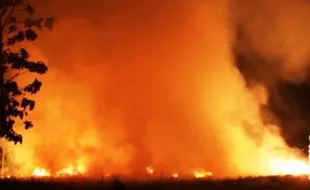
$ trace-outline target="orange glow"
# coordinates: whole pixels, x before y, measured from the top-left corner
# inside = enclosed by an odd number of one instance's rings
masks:
[[[146,170],[148,174],[153,175],[154,171],[155,170],[151,167],[146,167]]]
[[[75,166],[73,164],[69,164],[69,166],[58,171],[54,173],[49,172],[47,169],[36,167],[38,168],[35,168],[33,173],[32,174],[33,176],[42,177],[55,177],[68,176],[81,175],[85,175],[86,169],[85,165],[84,165],[80,163]]]
[[[29,120],[33,121],[35,127],[26,132],[20,124],[17,130],[23,134],[23,144],[16,146],[8,144],[7,149],[13,166],[4,173],[13,176],[62,176],[83,175],[91,177],[101,177],[119,175],[150,178],[161,174],[170,178],[175,177],[205,178],[214,175],[219,178],[262,175],[305,174],[309,170],[303,155],[297,150],[287,145],[279,127],[265,124],[265,120],[273,120],[261,114],[261,108],[268,103],[270,94],[264,83],[249,87],[234,62],[231,45],[235,40],[234,21],[227,20],[231,14],[231,3],[225,0],[213,1],[184,0],[174,1],[128,1],[130,5],[99,0],[91,0],[88,6],[97,5],[96,10],[71,1],[55,0],[49,8],[37,7],[38,11],[54,10],[50,15],[57,15],[57,25],[50,33],[39,32],[40,39],[34,44],[24,44],[32,59],[45,61],[49,67],[48,74],[38,77],[43,83],[42,89],[34,98],[36,102],[35,110],[29,113]],[[279,69],[277,77],[269,73],[265,76],[274,83],[288,72],[290,77],[296,77],[287,69],[294,67],[294,60],[301,57],[310,49],[303,46],[302,36],[292,27],[285,22],[290,17],[282,15],[286,13],[275,8],[270,10],[280,13],[285,20],[270,19],[280,35],[272,36],[275,32],[255,30],[264,27],[259,23],[252,24],[253,36],[261,51],[270,54],[270,47],[277,56],[269,56],[273,59],[292,53],[287,62],[288,68]],[[23,84],[34,79],[26,74],[17,81]],[[254,14],[257,9],[239,8]],[[289,21],[303,28],[302,22],[294,22],[293,18]],[[67,8],[61,8],[64,3],[73,11],[67,14]],[[303,14],[291,14],[292,17],[304,15],[310,14],[308,10]],[[242,21],[252,17],[245,14],[244,18],[238,20]],[[269,36],[267,41],[260,36]],[[267,0],[257,1],[269,4]],[[200,167],[211,171],[198,170]],[[273,69],[263,69],[264,73]],[[310,38],[306,31],[304,37]],[[299,40],[295,44],[295,35]],[[279,43],[268,43],[274,40]],[[81,158],[86,159],[76,163]],[[110,7],[114,9],[106,12]],[[287,50],[283,52],[274,51]]]
[[[197,170],[199,171],[195,171],[194,174],[195,178],[204,178],[208,176],[212,176],[212,174],[213,173],[202,170]]]
[[[173,178],[178,178],[179,177],[178,173],[174,172],[172,175]]]
[[[276,175],[306,175],[310,173],[310,167],[307,161],[295,160],[287,160],[287,161],[279,159],[280,160],[272,160],[271,166],[273,171],[273,174]]]
[[[32,175],[38,177],[46,177],[50,176],[50,172],[45,169],[41,168],[39,168],[37,167],[34,171]]]
[[[76,175],[80,175],[85,173],[86,169],[84,165],[80,164],[76,167],[75,167],[71,164],[66,168],[64,168],[57,172],[56,171],[56,176],[64,176],[68,175],[71,176]]]

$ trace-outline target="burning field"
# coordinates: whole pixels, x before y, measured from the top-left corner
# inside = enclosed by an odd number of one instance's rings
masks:
[[[23,134],[24,140],[22,145],[5,144],[5,159],[4,176],[27,177],[31,176],[42,177],[80,176],[97,177],[118,175],[129,178],[134,177],[141,179],[153,177],[174,178],[207,178],[218,179],[244,176],[303,175],[310,173],[307,157],[301,149],[288,144],[282,130],[281,118],[274,115],[270,109],[261,109],[269,106],[272,88],[279,80],[294,83],[301,83],[306,80],[310,47],[309,30],[301,27],[308,22],[310,12],[304,8],[310,6],[307,1],[280,0],[271,1],[263,0],[244,1],[222,0],[215,1],[185,0],[142,0],[128,1],[92,0],[78,3],[71,1],[54,0],[42,5],[34,0],[38,13],[55,16],[56,22],[53,32],[42,32],[37,43],[24,45],[31,51],[32,59],[45,61],[49,67],[48,74],[39,78],[44,82],[41,91],[35,96],[36,107],[30,116],[36,126],[32,130],[24,131],[21,126],[18,131]],[[264,63],[257,61],[260,67],[251,67],[250,62],[246,70],[242,69],[239,56],[252,57],[252,51],[264,58]],[[262,80],[250,80],[246,72],[260,75]],[[25,82],[29,79],[26,74],[18,80]],[[280,58],[281,62],[274,63],[275,58]]]

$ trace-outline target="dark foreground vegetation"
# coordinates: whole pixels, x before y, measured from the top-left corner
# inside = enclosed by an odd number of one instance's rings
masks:
[[[218,190],[232,190],[230,189],[243,190],[247,189],[256,190],[306,190],[310,190],[310,182],[307,176],[297,177],[286,176],[284,177],[263,177],[249,178],[225,180],[220,181],[204,180],[180,180],[174,179],[168,180],[146,181],[142,182],[132,181],[122,182],[119,180],[98,180],[76,179],[61,179],[63,180],[55,179],[23,179],[25,180],[10,179],[0,180],[0,189],[7,190],[73,190],[98,190],[102,189],[121,190],[129,189],[142,190],[150,189],[155,190],[170,190],[174,189],[189,190],[203,189]]]

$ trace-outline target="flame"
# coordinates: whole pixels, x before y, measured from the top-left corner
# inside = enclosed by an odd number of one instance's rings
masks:
[[[68,175],[70,176],[83,174],[85,171],[86,170],[84,165],[79,165],[76,167],[75,167],[71,164],[66,168],[64,168],[57,172],[56,171],[56,176],[64,176]]]
[[[278,160],[273,160],[270,162],[271,164],[272,173],[275,175],[296,175],[294,176],[309,174],[310,172],[310,167],[307,163],[306,161],[298,160],[284,160],[276,159]],[[34,171],[32,175],[34,176],[41,177],[50,177],[54,176],[55,177],[64,176],[85,175],[86,169],[85,165],[81,164],[80,164],[75,167],[71,164],[69,166],[60,170],[53,175],[46,169],[37,167]],[[202,169],[194,171],[194,177],[198,179],[201,178],[209,177],[213,175],[212,172],[203,170],[204,169]],[[148,166],[148,167],[145,168],[148,174],[153,175],[154,173],[154,168]],[[172,176],[173,178],[177,178],[179,177],[179,173],[175,172],[173,172]],[[108,177],[111,175],[107,173],[103,176]],[[8,175],[7,178],[10,178],[10,175]]]
[[[296,175],[294,176],[301,175],[305,175],[310,173],[310,166],[307,162],[307,161],[298,160],[294,159],[295,160],[289,160],[285,161],[281,160],[272,160],[271,162],[271,166],[274,175]]]
[[[35,168],[32,174],[33,176],[42,177],[53,177],[68,176],[81,175],[85,175],[86,170],[86,166],[80,162],[78,162],[78,163],[75,167],[73,164],[69,164],[68,167],[62,169],[58,171],[54,174],[53,174],[46,169],[37,167],[38,168]]]
[[[146,167],[146,170],[148,174],[153,175],[154,171],[155,170],[151,167]]]
[[[178,178],[179,177],[178,173],[174,172],[172,175],[173,178]]]
[[[47,169],[37,167],[37,169],[36,167],[32,175],[38,177],[46,177],[51,176],[49,171],[45,170]]]
[[[212,176],[212,172],[202,170],[198,170],[194,172],[195,179],[196,178],[203,178],[207,176]]]

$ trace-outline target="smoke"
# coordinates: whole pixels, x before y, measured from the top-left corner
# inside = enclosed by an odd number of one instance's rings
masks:
[[[219,177],[228,176],[272,174],[271,162],[295,156],[295,152],[286,145],[277,126],[264,124],[260,111],[261,106],[268,103],[268,85],[263,81],[250,89],[236,65],[231,46],[237,43],[241,47],[247,47],[235,39],[235,26],[241,24],[246,25],[247,42],[267,59],[275,59],[279,57],[285,60],[280,66],[270,64],[278,73],[268,70],[267,76],[274,80],[281,78],[288,80],[302,79],[305,65],[299,64],[308,58],[306,54],[307,44],[302,37],[306,32],[299,33],[298,37],[288,36],[302,28],[302,21],[295,23],[293,19],[307,19],[300,4],[289,5],[290,1],[281,4],[281,8],[271,3],[256,1],[252,4],[239,1],[173,1],[120,1],[94,1],[79,4],[72,1],[57,1],[37,6],[40,13],[56,15],[57,22],[53,31],[41,33],[39,41],[30,47],[34,59],[43,59],[49,65],[49,73],[41,78],[44,86],[36,98],[37,102],[35,111],[31,115],[36,127],[24,133],[24,145],[9,148],[15,161],[23,166],[18,171],[23,174],[31,172],[37,166],[44,167],[56,171],[72,163],[84,162],[91,174],[100,175],[104,172],[137,175],[144,172],[146,166],[152,166],[158,171],[170,176],[174,171],[190,176],[196,168],[202,168],[211,171]],[[249,15],[264,15],[266,19],[258,16],[258,25],[252,24]],[[293,18],[287,22],[282,22],[286,14],[292,14]],[[261,32],[255,28],[266,22]],[[260,66],[261,71],[268,67]],[[266,43],[261,40],[262,33]],[[299,46],[298,42],[303,42],[303,46]],[[295,10],[301,14],[294,15]]]
[[[269,98],[267,108],[263,110],[265,115],[268,111],[269,118],[271,112],[273,116],[266,122],[275,122],[282,127],[283,133],[287,141],[290,145],[304,148],[308,147],[307,136],[309,133],[309,129],[307,125],[309,113],[309,103],[308,99],[309,91],[309,38],[308,34],[309,28],[308,24],[309,20],[309,13],[307,10],[310,5],[308,1],[299,0],[297,1],[288,0],[282,1],[241,1],[234,4],[232,22],[236,24],[238,36],[235,41],[236,63],[249,85],[259,83],[264,85],[269,93]]]
[[[309,26],[306,24],[309,20],[309,14],[307,10],[310,5],[308,1],[299,0],[297,1],[288,0],[282,1],[243,1],[241,0],[236,3],[234,7],[235,22],[240,23],[244,26],[244,33],[243,38],[247,38],[242,41],[243,45],[243,51],[249,51],[247,52],[254,51],[263,56],[271,66],[269,67],[277,68],[277,70],[269,74],[277,80],[282,79],[292,82],[300,82],[305,79],[307,72],[307,63],[309,59],[309,37],[307,34],[309,30]],[[246,50],[245,43],[250,47]]]

